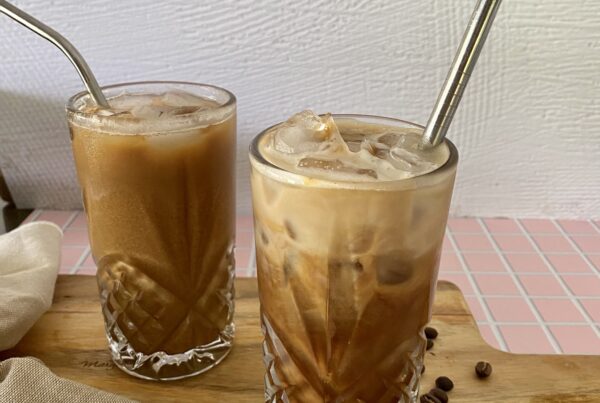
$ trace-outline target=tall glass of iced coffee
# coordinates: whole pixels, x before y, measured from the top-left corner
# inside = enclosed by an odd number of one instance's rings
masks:
[[[178,379],[201,373],[217,365],[230,351],[234,334],[233,307],[235,189],[234,174],[236,135],[236,104],[234,95],[223,89],[208,85],[176,82],[146,82],[110,86],[102,89],[110,102],[111,109],[98,109],[86,92],[72,97],[67,106],[72,145],[88,223],[92,255],[98,267],[97,277],[110,352],[117,366],[132,375],[153,380]]]
[[[420,144],[423,127],[396,119],[359,115],[315,115],[307,110],[259,134],[251,144],[252,184],[261,320],[264,334],[265,384],[265,402],[415,402],[426,344],[423,330],[430,317],[443,238],[458,159],[456,148],[448,141],[433,149],[423,149]]]

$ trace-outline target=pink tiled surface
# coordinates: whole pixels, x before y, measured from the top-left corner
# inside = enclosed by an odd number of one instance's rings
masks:
[[[517,353],[551,354],[555,352],[555,348],[552,344],[549,338],[549,334],[542,326],[536,325],[525,325],[521,326],[515,325],[505,325],[500,327],[500,333],[506,346],[506,350]]]
[[[440,279],[452,281],[460,287],[479,327],[483,338],[491,345],[500,349],[517,353],[541,353],[600,354],[600,222],[585,220],[451,218],[448,224],[440,266]],[[97,271],[90,253],[85,217],[82,212],[46,211],[35,210],[26,221],[49,220],[64,228],[64,236],[61,272],[92,275]],[[241,277],[256,276],[253,242],[252,221],[251,216],[240,216],[237,221],[236,274]]]

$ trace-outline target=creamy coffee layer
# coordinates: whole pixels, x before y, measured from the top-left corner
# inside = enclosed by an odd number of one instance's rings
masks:
[[[415,125],[391,119],[362,116],[319,116],[304,111],[261,135],[253,146],[251,156],[257,268],[264,335],[266,402],[414,402],[425,348],[423,329],[430,317],[432,298],[457,159],[451,158],[447,143],[431,151],[419,149],[421,131]]]
[[[100,109],[89,96],[82,97],[75,106],[81,113],[74,117],[74,123],[86,127],[99,127],[106,132],[123,135],[137,135],[141,134],[152,135],[175,131],[208,126],[227,120],[235,111],[235,105],[225,106],[212,99],[195,95],[181,90],[173,90],[158,94],[148,93],[131,93],[125,92],[109,98],[110,109]]]
[[[109,336],[116,343],[127,343],[136,353],[151,354],[158,352],[178,354],[231,337],[231,323],[233,311],[232,295],[234,220],[235,105],[223,107],[213,100],[177,91],[155,94],[124,94],[108,99],[113,109],[98,111],[83,101],[77,106],[85,113],[70,114],[72,145],[88,221],[92,253],[98,268],[98,277]],[[163,376],[181,376],[191,371],[182,365]]]
[[[320,179],[335,181],[364,182],[391,181],[409,178],[425,174],[438,168],[448,160],[449,150],[445,144],[432,149],[424,149],[421,145],[422,130],[415,127],[396,127],[369,123],[349,118],[334,118],[328,114],[319,116],[310,111],[304,111],[293,116],[287,121],[271,129],[263,138],[259,146],[261,154],[271,163],[287,171]]]

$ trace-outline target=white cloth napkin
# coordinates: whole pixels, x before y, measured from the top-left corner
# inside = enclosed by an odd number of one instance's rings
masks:
[[[25,334],[51,305],[60,262],[60,256],[62,232],[58,226],[49,222],[35,222],[20,227],[9,233],[0,236],[0,351],[8,349],[16,345]]]
[[[13,358],[0,362],[0,403],[15,403],[19,402],[38,403],[134,403],[134,401],[56,376],[40,360],[30,358]]]
[[[0,236],[0,351],[14,347],[41,316],[51,306],[59,267],[62,235],[61,229],[53,223],[45,222],[36,222],[22,226],[11,232]],[[0,362],[0,403],[26,402],[37,403],[117,403],[133,401],[55,376],[39,359],[28,358],[13,358]]]

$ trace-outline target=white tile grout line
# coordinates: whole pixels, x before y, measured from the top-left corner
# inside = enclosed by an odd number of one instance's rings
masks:
[[[79,213],[79,211],[74,211],[70,216],[65,223],[61,228],[64,230],[74,221]]]
[[[565,295],[561,296],[537,295],[528,295],[532,298],[539,299],[566,299],[570,300],[572,298]],[[503,298],[507,299],[512,298],[520,298],[519,294],[486,294],[485,297],[494,298]],[[583,300],[600,300],[600,296],[581,296],[576,299]],[[465,297],[466,296],[472,297],[477,295],[476,294],[464,293]]]
[[[462,249],[462,252],[466,252],[470,254],[496,254],[491,250],[467,249]],[[513,255],[536,255],[536,252],[526,251],[504,251],[507,253]],[[544,252],[545,254],[550,255],[579,255],[575,252]],[[596,255],[600,256],[600,252],[591,252],[586,255]],[[442,251],[443,254],[453,253],[453,251]],[[563,237],[560,235],[555,235],[555,237]],[[485,234],[479,234],[480,236]]]
[[[448,227],[446,230],[446,234],[452,246],[456,252],[457,257],[465,273],[472,288],[475,292],[475,296],[481,307],[487,320],[490,324],[490,328],[498,343],[501,350],[505,351],[509,351],[505,340],[499,330],[497,325],[493,322],[493,318],[490,310],[480,291],[478,286],[469,270],[463,257],[462,252],[456,243],[451,231]]]
[[[513,270],[506,258],[501,251],[482,219],[477,218],[477,220],[484,230],[484,234],[488,240],[492,245],[515,284],[519,292],[533,313],[536,319],[542,327],[542,329],[550,343],[556,353],[562,353],[562,350],[558,342],[547,326],[544,322],[541,315],[534,304],[531,300],[520,280]]]
[[[82,264],[87,258],[90,253],[90,246],[88,245],[74,266],[70,269],[69,274],[76,274],[79,269],[80,269]]]
[[[600,227],[598,227],[598,225],[592,220],[588,220],[588,221],[593,228],[600,234]]]
[[[600,327],[594,324],[594,322],[591,317],[586,310],[579,301],[578,296],[571,292],[570,288],[566,284],[561,276],[557,276],[558,280],[564,287],[567,291],[568,295],[572,296],[572,301],[583,316],[590,325],[595,333],[600,339]],[[598,272],[595,267],[575,242],[570,238],[568,234],[563,231],[562,227],[552,218],[552,223],[557,227],[575,250],[579,253],[580,257],[584,259],[589,266],[596,275],[600,276]]]
[[[524,235],[523,233],[509,232],[498,232],[491,230],[489,231],[495,234],[493,235],[506,236],[510,236],[515,237]],[[550,237],[554,236],[557,237],[561,234],[556,232],[550,233],[542,233],[532,232],[528,234],[537,236]],[[456,235],[470,235],[475,236],[484,234],[483,231],[479,232],[472,232],[452,231]],[[587,233],[571,233],[571,235],[586,237],[595,237],[599,234],[586,232]],[[546,220],[550,221],[550,217]],[[518,220],[516,218],[512,220]],[[523,230],[526,231],[526,229]]]
[[[580,256],[588,265],[591,268],[593,272],[600,276],[600,272],[596,269],[594,264],[591,262],[587,256],[570,236],[570,235],[563,230],[561,226],[557,223],[555,219],[549,219],[559,230],[563,236],[577,252]]]
[[[589,324],[582,322],[548,322],[548,325],[553,326],[571,326],[576,327],[589,328]],[[540,326],[541,323],[528,321],[529,322],[521,322],[499,321],[501,322],[494,322],[501,325],[518,326]],[[490,325],[490,322],[482,321],[477,323],[479,324],[486,325]]]
[[[33,222],[42,214],[43,210],[39,209],[35,209],[25,220],[29,219],[30,220],[26,222],[29,223]]]
[[[484,276],[489,275],[507,275],[510,274],[506,271],[482,271],[470,270],[475,274]],[[550,276],[551,274],[547,272],[514,272],[520,276],[527,276],[531,277],[540,276]],[[564,275],[573,276],[583,276],[581,277],[590,276],[595,276],[595,273],[587,272],[565,272],[560,274]],[[464,271],[456,270],[441,270],[439,274],[464,274]]]
[[[577,297],[571,290],[563,279],[556,270],[550,261],[540,249],[533,239],[532,240],[528,233],[527,236],[535,249],[548,267],[554,278],[556,279],[567,295],[568,299],[572,302],[588,324],[596,334],[600,338],[600,333],[597,327],[594,323],[594,320],[590,316],[587,311],[582,305]],[[518,225],[521,226],[521,222],[518,220],[516,220]]]

